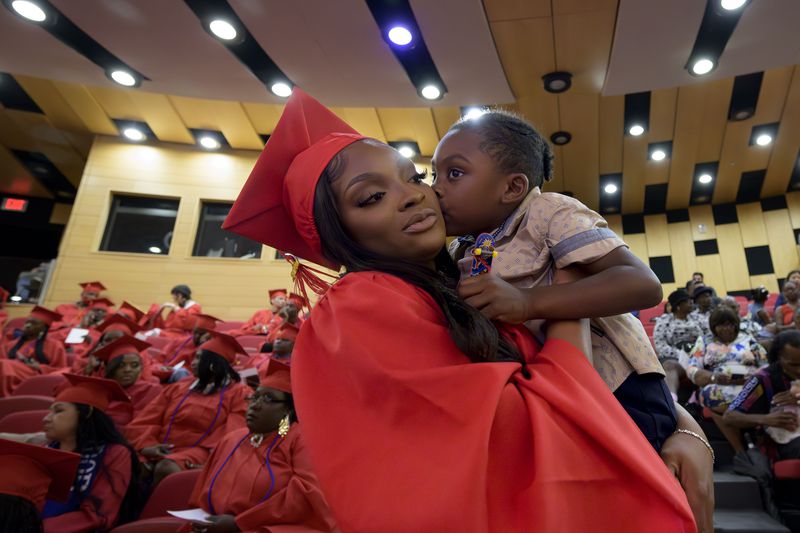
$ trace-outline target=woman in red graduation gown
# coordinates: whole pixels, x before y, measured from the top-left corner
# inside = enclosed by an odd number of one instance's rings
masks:
[[[75,357],[71,366],[72,373],[102,377],[98,372],[102,365],[101,361],[94,356],[95,352],[124,335],[134,336],[142,328],[122,315],[116,314],[109,317],[93,330],[90,337],[83,343],[72,346]],[[149,365],[147,365],[145,376],[146,380],[150,378]]]
[[[6,341],[0,347],[0,398],[9,395],[23,380],[37,375],[51,373],[67,366],[67,359],[63,345],[47,337],[50,325],[61,319],[61,315],[40,306],[35,306],[23,327],[23,334],[17,339]]]
[[[195,357],[197,350],[208,338],[208,332],[215,328],[220,319],[209,315],[197,314],[192,317],[193,326],[190,332],[183,337],[176,338],[166,345],[162,351],[153,357],[154,368],[152,373],[164,383],[177,381],[188,374],[176,374],[174,367],[183,362],[183,368],[188,369]]]
[[[127,396],[117,382],[109,380],[67,374],[70,385],[57,395],[48,415],[44,419],[44,432],[52,447],[81,454],[81,461],[67,503],[48,501],[42,513],[45,533],[78,533],[110,530],[115,525],[134,518],[140,504],[141,487],[138,482],[138,461],[134,451],[118,431],[106,413],[110,401],[125,401]]]
[[[267,333],[272,320],[285,304],[286,302],[287,293],[285,289],[271,289],[269,293],[270,309],[262,309],[255,312],[247,322],[238,329],[229,331],[228,334],[235,337],[247,335],[262,335]]]
[[[124,333],[121,337],[93,352],[93,356],[102,363],[98,371],[102,373],[104,378],[116,381],[130,398],[130,402],[112,402],[107,409],[107,413],[119,428],[125,426],[159,395],[162,389],[158,383],[144,379],[145,370],[149,367],[146,356],[142,356],[141,352],[147,349],[151,345]]]
[[[289,367],[277,362],[271,362],[256,392],[250,398],[246,417],[247,427],[228,434],[215,448],[195,485],[190,504],[209,513],[209,520],[214,522],[214,531],[276,532],[284,530],[320,531],[329,532],[338,530],[313,473],[304,447],[301,430],[295,415],[290,383]],[[202,531],[203,527],[198,525],[196,529]]]
[[[383,143],[368,141],[301,90],[296,89],[223,227],[337,271],[342,264],[349,272],[322,296],[298,337],[293,354],[293,391],[311,460],[336,520],[344,531],[538,531],[691,532],[697,530],[685,494],[678,483],[574,343],[587,337],[578,322],[550,325],[548,341],[540,348],[525,328],[494,325],[456,296],[457,270],[446,254],[444,222],[436,197],[410,162]],[[297,278],[322,291],[325,285],[306,266],[296,266]],[[577,331],[565,336],[557,331],[572,327]]]
[[[197,380],[187,379],[163,388],[162,392],[135,418],[127,426],[125,432],[131,442],[150,466],[154,475],[154,483],[158,483],[166,476],[184,469],[204,464],[211,450],[226,433],[245,426],[244,416],[249,388],[240,383],[240,378],[231,366],[237,354],[245,352],[232,337],[211,331],[212,338],[198,348],[198,354],[191,365]]]
[[[90,302],[98,298],[101,292],[107,289],[100,281],[93,281],[91,282],[84,282],[79,284],[82,290],[80,299],[77,303],[63,304],[58,305],[54,310],[62,316],[61,322],[66,326],[71,327],[78,325],[88,311]]]

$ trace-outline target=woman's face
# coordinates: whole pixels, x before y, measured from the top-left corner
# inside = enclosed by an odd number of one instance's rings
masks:
[[[736,324],[729,322],[723,322],[725,323],[718,324],[714,330],[714,333],[721,342],[728,344],[732,342],[737,338],[738,334],[738,328]]]
[[[40,320],[36,319],[32,317],[28,317],[25,322],[23,326],[23,335],[27,338],[33,338],[38,337],[45,328],[45,324]]]
[[[282,391],[267,387],[259,387],[250,398],[248,408],[246,412],[246,422],[250,432],[263,434],[272,432],[277,430],[280,422],[289,412],[288,404],[286,402],[288,395]]]
[[[673,312],[683,315],[689,314],[692,310],[692,305],[691,301],[687,299],[680,302],[676,307]]]
[[[796,283],[800,283],[800,272],[792,272],[788,278],[788,280],[793,282]]]
[[[103,347],[120,338],[124,335],[124,332],[119,330],[108,330],[101,336],[95,350],[97,350]]]
[[[783,372],[793,380],[800,379],[800,347],[796,347],[786,344],[780,354],[779,361]]]
[[[50,407],[49,412],[43,420],[44,431],[46,438],[50,441],[60,441],[74,437],[78,429],[79,412],[74,404],[67,402],[54,402]]]
[[[798,287],[797,283],[790,281],[784,282],[783,290],[783,294],[785,299],[790,302],[795,302],[798,298]]]
[[[445,244],[445,226],[436,196],[431,188],[423,182],[413,163],[388,145],[357,142],[342,150],[343,165],[338,177],[331,183],[342,225],[352,239],[372,252],[390,258],[402,259],[420,263],[431,263]]]
[[[140,356],[134,353],[121,355],[122,360],[119,367],[118,366],[111,378],[118,382],[124,389],[134,384],[140,376],[142,371],[142,362]]]

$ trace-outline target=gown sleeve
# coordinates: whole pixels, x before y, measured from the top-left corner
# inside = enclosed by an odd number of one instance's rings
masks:
[[[97,475],[89,494],[83,501],[77,511],[70,512],[44,520],[44,533],[79,533],[98,530],[110,530],[118,518],[121,505],[131,480],[131,459],[129,451],[122,445],[110,445],[104,457],[104,470]]]
[[[164,426],[163,418],[172,400],[173,392],[176,386],[172,386],[164,387],[160,394],[147,405],[125,428],[124,433],[131,445],[135,450],[140,451],[144,448],[155,445],[160,444],[158,438]]]

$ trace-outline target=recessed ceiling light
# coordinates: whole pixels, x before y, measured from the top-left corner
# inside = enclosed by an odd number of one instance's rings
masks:
[[[477,118],[487,113],[487,109],[476,107],[466,108],[462,118],[465,120],[469,120]]]
[[[556,145],[562,146],[568,144],[571,140],[571,133],[564,131],[559,131],[552,134],[550,138],[551,142]]]
[[[773,139],[772,136],[766,133],[759,134],[755,141],[757,145],[762,146],[766,146],[772,143]]]
[[[42,22],[46,20],[47,16],[46,12],[36,3],[28,0],[14,0],[11,4],[11,6],[16,13],[29,20],[35,22]]]
[[[557,71],[546,74],[542,77],[545,90],[552,93],[561,93],[567,91],[571,86],[572,73],[561,71]]]
[[[695,201],[699,203],[707,202],[710,198],[707,196],[699,196],[695,198]]]
[[[394,26],[389,30],[387,34],[390,41],[398,45],[403,46],[407,45],[412,42],[413,38],[412,33],[406,28],[402,26]]]
[[[710,72],[714,69],[715,63],[710,59],[706,58],[702,58],[697,60],[692,64],[691,69],[693,74],[698,75],[704,75]]]
[[[209,24],[209,29],[216,37],[227,41],[235,39],[237,37],[238,33],[235,27],[227,21],[220,19],[214,19]]]
[[[20,302],[22,301],[22,297],[17,295],[15,295],[10,297],[10,300],[14,302]]]
[[[744,6],[747,2],[747,0],[720,0],[720,6],[724,9],[728,11],[733,11],[738,9]]]
[[[713,181],[713,177],[709,174],[706,173],[699,176],[698,179],[699,183],[704,184],[708,184],[712,182]]]
[[[423,87],[420,92],[422,96],[426,99],[430,100],[434,100],[438,99],[441,95],[441,90],[436,86],[431,84]]]
[[[139,142],[145,140],[146,136],[142,131],[136,128],[132,127],[128,127],[123,130],[123,135],[128,139],[132,141]]]
[[[416,154],[415,150],[411,147],[407,145],[403,145],[398,148],[398,152],[404,157],[409,159],[413,158]]]
[[[635,124],[630,127],[629,131],[630,135],[635,136],[639,136],[643,134],[645,130],[643,126],[639,124]]]
[[[217,139],[209,135],[206,135],[199,138],[199,142],[201,146],[205,148],[210,150],[214,150],[220,148],[221,144]]]
[[[117,83],[124,86],[129,87],[135,86],[137,82],[136,77],[127,70],[119,69],[114,69],[110,74],[111,79]]]
[[[738,121],[745,120],[753,116],[754,111],[751,107],[750,109],[742,109],[738,110],[734,113],[733,118]]]
[[[275,82],[271,87],[271,91],[277,96],[284,98],[289,97],[292,93],[292,87],[288,83],[282,82]]]
[[[612,194],[617,193],[618,189],[617,185],[616,185],[612,183],[605,185],[604,192],[608,194]]]
[[[666,157],[666,153],[665,151],[660,149],[656,149],[651,153],[650,158],[655,161],[661,161],[665,159]]]
[[[148,251],[154,254],[161,254],[162,251],[161,248],[160,248],[156,246],[152,246],[148,248]]]

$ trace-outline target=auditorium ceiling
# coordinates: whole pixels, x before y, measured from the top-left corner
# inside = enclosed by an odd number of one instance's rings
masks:
[[[387,141],[415,143],[424,162],[450,124],[468,107],[497,105],[521,112],[547,136],[564,131],[571,136],[567,145],[555,146],[557,173],[547,190],[569,192],[604,213],[660,212],[696,204],[753,201],[800,188],[800,42],[796,38],[800,3],[793,0],[751,0],[726,42],[715,70],[704,76],[692,76],[686,68],[708,10],[704,1],[689,0],[409,0],[415,23],[415,42],[427,55],[409,67],[386,39],[380,4],[406,4],[375,0],[231,1],[171,0],[50,0],[50,4],[81,33],[143,77],[136,87],[125,88],[110,80],[97,53],[79,51],[48,29],[17,16],[5,0],[0,9],[0,191],[70,202],[77,190],[94,135],[120,136],[126,124],[142,124],[151,142],[197,144],[199,131],[218,132],[226,149],[259,150],[277,122],[283,104],[247,61],[260,56],[295,84],[320,99],[362,133]],[[202,13],[210,4],[225,6],[244,27],[257,52],[244,60],[202,26]],[[417,68],[430,73],[430,64],[444,87],[444,96],[433,102],[422,97]],[[557,70],[572,73],[570,89],[560,93],[546,92],[542,77]],[[626,132],[637,117],[644,117],[645,132],[637,137]],[[766,132],[773,141],[762,146],[754,141]],[[658,148],[667,155],[660,161],[651,158]],[[698,183],[701,174],[711,174],[711,183]],[[610,183],[618,188],[613,194],[605,191]],[[746,115],[731,116],[749,106]]]

